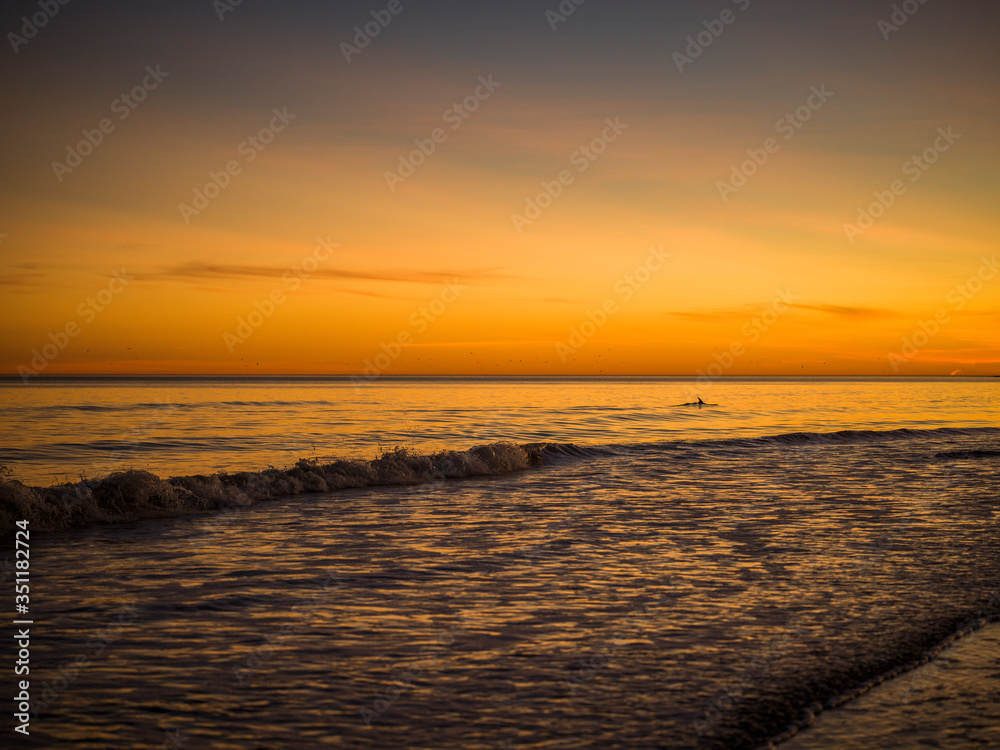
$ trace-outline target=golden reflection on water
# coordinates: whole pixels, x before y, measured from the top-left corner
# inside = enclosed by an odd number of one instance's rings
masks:
[[[695,382],[675,379],[541,380],[382,380],[363,386],[341,381],[153,381],[14,384],[0,382],[0,403],[9,431],[0,447],[0,463],[13,467],[16,477],[30,484],[46,484],[128,468],[146,468],[161,477],[290,466],[299,458],[372,457],[381,449],[401,445],[426,451],[463,448],[494,441],[556,442],[598,445],[861,429],[995,426],[1000,423],[1000,379],[772,380],[722,380]],[[694,392],[719,406],[703,408],[679,407],[693,399]]]
[[[40,721],[44,738],[63,742],[90,736],[112,745],[127,737],[153,745],[174,728],[216,748],[301,746],[481,748],[512,742],[521,747],[641,747],[692,747],[703,727],[731,738],[748,710],[762,726],[798,710],[809,689],[842,689],[959,621],[999,579],[995,525],[1000,469],[997,459],[942,459],[947,451],[996,448],[996,434],[939,434],[869,442],[654,446],[553,462],[544,467],[503,477],[343,492],[270,503],[236,512],[222,525],[210,516],[46,536],[44,618],[49,639],[39,646],[40,680],[53,680],[58,670],[128,600],[135,599],[140,615],[56,700]]]

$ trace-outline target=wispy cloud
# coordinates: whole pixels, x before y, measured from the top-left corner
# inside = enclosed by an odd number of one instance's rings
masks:
[[[737,317],[752,315],[769,309],[768,305],[754,305],[749,304],[738,307],[730,308],[718,308],[709,310],[675,311],[663,313],[670,317],[705,323],[722,322]],[[798,304],[792,303],[788,307],[795,309],[821,313],[843,318],[858,319],[887,318],[897,316],[895,312],[888,310],[876,308],[821,304]]]
[[[718,322],[732,317],[736,315],[745,314],[748,312],[748,308],[733,308],[735,309],[721,310],[721,309],[702,311],[672,311],[663,313],[665,316],[698,322]]]
[[[37,285],[47,279],[47,275],[43,272],[36,270],[38,264],[21,264],[18,268],[26,269],[24,271],[4,274],[0,274],[0,285],[7,286],[28,286]]]
[[[824,313],[839,317],[856,318],[877,318],[892,317],[897,314],[891,311],[877,308],[846,306],[822,304],[792,304],[788,306],[796,309],[800,309]]]
[[[322,291],[323,295],[336,294],[343,294],[390,300],[405,300],[422,301],[426,298],[418,294],[409,295],[380,293],[361,288],[331,287],[323,286]],[[203,293],[229,295],[233,294],[233,289],[220,286],[212,286],[201,284],[197,284],[191,288]],[[299,294],[306,294],[305,288]]]
[[[373,270],[357,270],[322,268],[309,273],[310,278],[406,283],[425,284],[442,284],[457,280],[484,280],[495,281],[508,280],[514,277],[498,273],[498,269],[489,268],[485,269],[447,270],[432,271],[404,270],[395,271]],[[190,262],[157,272],[136,274],[139,279],[157,281],[191,279],[235,279],[258,278],[280,279],[291,270],[283,266],[252,266]]]
[[[995,348],[989,347],[979,348],[932,349],[921,351],[914,362],[954,364],[963,365],[991,365],[1000,364],[1000,359]]]

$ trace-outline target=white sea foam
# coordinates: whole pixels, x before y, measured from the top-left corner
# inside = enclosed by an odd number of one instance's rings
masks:
[[[133,520],[248,505],[280,497],[311,493],[323,493],[348,488],[425,483],[455,478],[504,474],[524,469],[539,461],[545,445],[523,446],[507,443],[496,443],[460,451],[446,451],[424,455],[402,448],[391,450],[372,460],[338,460],[325,464],[304,460],[287,469],[270,469],[253,472],[221,473],[163,479],[147,471],[133,470],[114,473],[104,477],[50,487],[33,487],[11,479],[0,480],[0,528],[11,529],[17,520],[28,519],[36,530],[60,530],[89,524]]]
[[[349,488],[426,483],[456,478],[507,474],[544,462],[584,461],[603,456],[647,451],[668,454],[690,448],[741,452],[904,440],[1000,434],[999,428],[945,428],[929,430],[902,429],[881,431],[858,430],[823,433],[807,432],[749,438],[604,446],[584,446],[568,443],[495,443],[464,450],[446,450],[426,455],[403,447],[385,452],[374,460],[341,459],[326,463],[302,459],[291,468],[162,478],[144,470],[119,471],[103,477],[49,487],[28,486],[17,480],[0,477],[0,527],[9,531],[17,520],[28,519],[37,530],[60,530],[97,523],[109,523],[251,505],[276,498],[311,493],[326,493]],[[941,461],[956,458],[995,458],[1000,453],[990,450],[940,452],[933,457]]]

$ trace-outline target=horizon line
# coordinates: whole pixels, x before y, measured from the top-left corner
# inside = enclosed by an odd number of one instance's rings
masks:
[[[319,379],[363,380],[372,385],[380,380],[405,379],[490,379],[610,379],[649,379],[664,378],[690,380],[707,379],[711,382],[746,379],[787,378],[808,379],[845,379],[868,378],[903,379],[977,379],[1000,378],[1000,374],[988,375],[961,374],[951,375],[929,375],[889,374],[884,373],[844,375],[802,374],[758,374],[709,376],[685,374],[463,374],[425,374],[411,373],[387,374],[372,378],[356,374],[310,374],[306,373],[276,374],[259,373],[255,374],[233,373],[143,373],[139,374],[117,373],[100,373],[90,374],[79,373],[75,374],[45,374],[33,375],[28,378],[20,375],[0,374],[0,381],[24,381],[26,385],[30,381],[97,379]]]

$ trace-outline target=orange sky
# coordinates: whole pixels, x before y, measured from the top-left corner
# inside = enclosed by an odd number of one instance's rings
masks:
[[[927,4],[886,40],[879,30],[880,10],[860,2],[824,9],[732,3],[736,20],[681,73],[671,55],[719,14],[693,2],[651,12],[644,4],[584,5],[554,32],[537,4],[515,3],[484,15],[409,5],[349,64],[337,46],[370,16],[366,3],[264,11],[245,5],[221,22],[210,8],[118,11],[70,5],[6,62],[1,81],[14,109],[2,122],[4,176],[0,206],[0,368],[4,374],[144,373],[461,374],[698,374],[715,365],[719,374],[1000,374],[998,234],[998,10],[989,3]],[[113,127],[71,173],[51,166],[106,117]],[[893,204],[863,234],[845,229],[878,192]],[[405,180],[386,179],[415,148],[435,149]],[[195,214],[194,191],[227,170],[224,187]],[[761,163],[737,190],[719,189],[754,154]],[[123,120],[119,95],[146,81],[147,91]],[[557,196],[536,214],[527,207],[546,187]],[[140,21],[149,31],[141,41],[121,32]],[[925,170],[910,159],[930,149]]]

